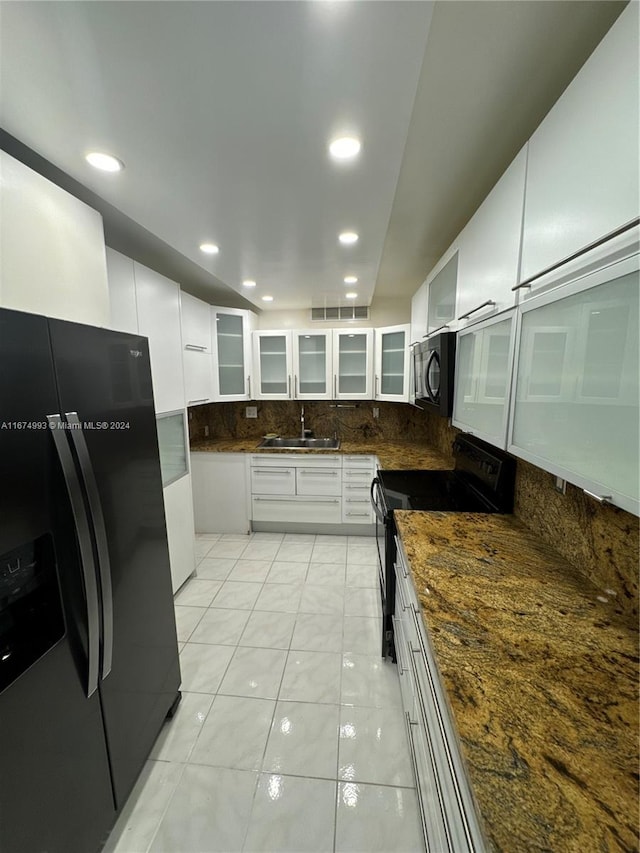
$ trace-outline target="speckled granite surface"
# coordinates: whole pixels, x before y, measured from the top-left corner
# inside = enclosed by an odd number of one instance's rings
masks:
[[[382,468],[403,469],[435,469],[440,468],[449,469],[453,468],[453,459],[444,455],[429,444],[416,441],[388,441],[380,440],[369,442],[344,440],[338,450],[309,450],[257,449],[257,444],[261,441],[260,437],[245,438],[214,439],[191,442],[191,451],[206,452],[256,452],[272,454],[292,453],[299,454],[310,453],[314,455],[339,453],[346,454],[378,455]]]
[[[459,734],[471,782],[490,843],[501,853],[544,851],[552,853],[588,853],[638,850],[638,627],[606,593],[579,576],[566,560],[510,515],[396,512],[397,524]]]

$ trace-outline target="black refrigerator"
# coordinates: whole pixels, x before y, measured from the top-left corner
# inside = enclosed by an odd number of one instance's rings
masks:
[[[8,310],[0,310],[0,852],[14,853],[89,853],[100,850],[139,774],[164,721],[179,701],[180,673],[147,338]]]

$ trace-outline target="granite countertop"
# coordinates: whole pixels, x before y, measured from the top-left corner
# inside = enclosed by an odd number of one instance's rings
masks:
[[[625,619],[614,600],[576,573],[575,569],[512,516],[459,513],[395,511],[396,521],[455,722],[473,791],[491,848],[502,853],[547,852],[638,851],[638,625]]]
[[[453,469],[453,459],[438,452],[431,444],[417,441],[395,441],[375,440],[367,443],[344,440],[338,450],[289,450],[277,448],[266,448],[256,449],[262,437],[252,437],[248,438],[213,439],[191,442],[191,452],[243,452],[277,454],[287,453],[302,454],[310,453],[314,455],[325,454],[347,454],[378,455],[382,468],[393,469]]]

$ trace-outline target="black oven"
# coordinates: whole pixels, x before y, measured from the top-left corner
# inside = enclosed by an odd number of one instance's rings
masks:
[[[415,403],[422,408],[445,417],[450,416],[453,408],[453,399],[456,335],[455,332],[443,332],[432,336],[414,346],[413,350]]]
[[[394,518],[394,510],[404,509],[424,511],[497,512],[508,513],[512,511],[515,476],[515,460],[507,454],[471,436],[459,435],[454,443],[455,470],[380,470],[371,485],[371,499],[376,518],[376,539],[378,548],[380,589],[382,608],[382,656],[395,658],[392,617],[395,611],[395,574],[397,529]]]

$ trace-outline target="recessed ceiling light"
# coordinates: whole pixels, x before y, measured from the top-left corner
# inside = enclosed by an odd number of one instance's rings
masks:
[[[269,295],[265,295],[261,297],[263,301],[268,302],[272,302],[274,298],[273,296]]]
[[[353,244],[358,241],[359,237],[358,233],[352,232],[342,232],[339,236],[339,240],[342,244],[347,245]]]
[[[242,283],[244,287],[246,287],[251,288],[256,287],[256,281],[252,280],[244,280]]]
[[[346,276],[344,279],[344,283],[347,284],[353,284],[357,283],[358,279],[356,276]]]
[[[205,242],[205,243],[200,244],[199,248],[203,252],[207,254],[211,254],[211,255],[219,253],[219,248],[216,244],[212,243]]]
[[[87,162],[95,168],[103,171],[112,172],[116,172],[121,171],[124,167],[124,163],[114,156],[101,152],[91,152],[86,155]]]
[[[345,293],[345,298],[349,299],[353,299],[357,298],[358,294],[355,292]]]
[[[357,138],[345,136],[334,139],[329,146],[330,155],[337,160],[344,160],[351,159],[357,156],[361,147],[361,143]]]

